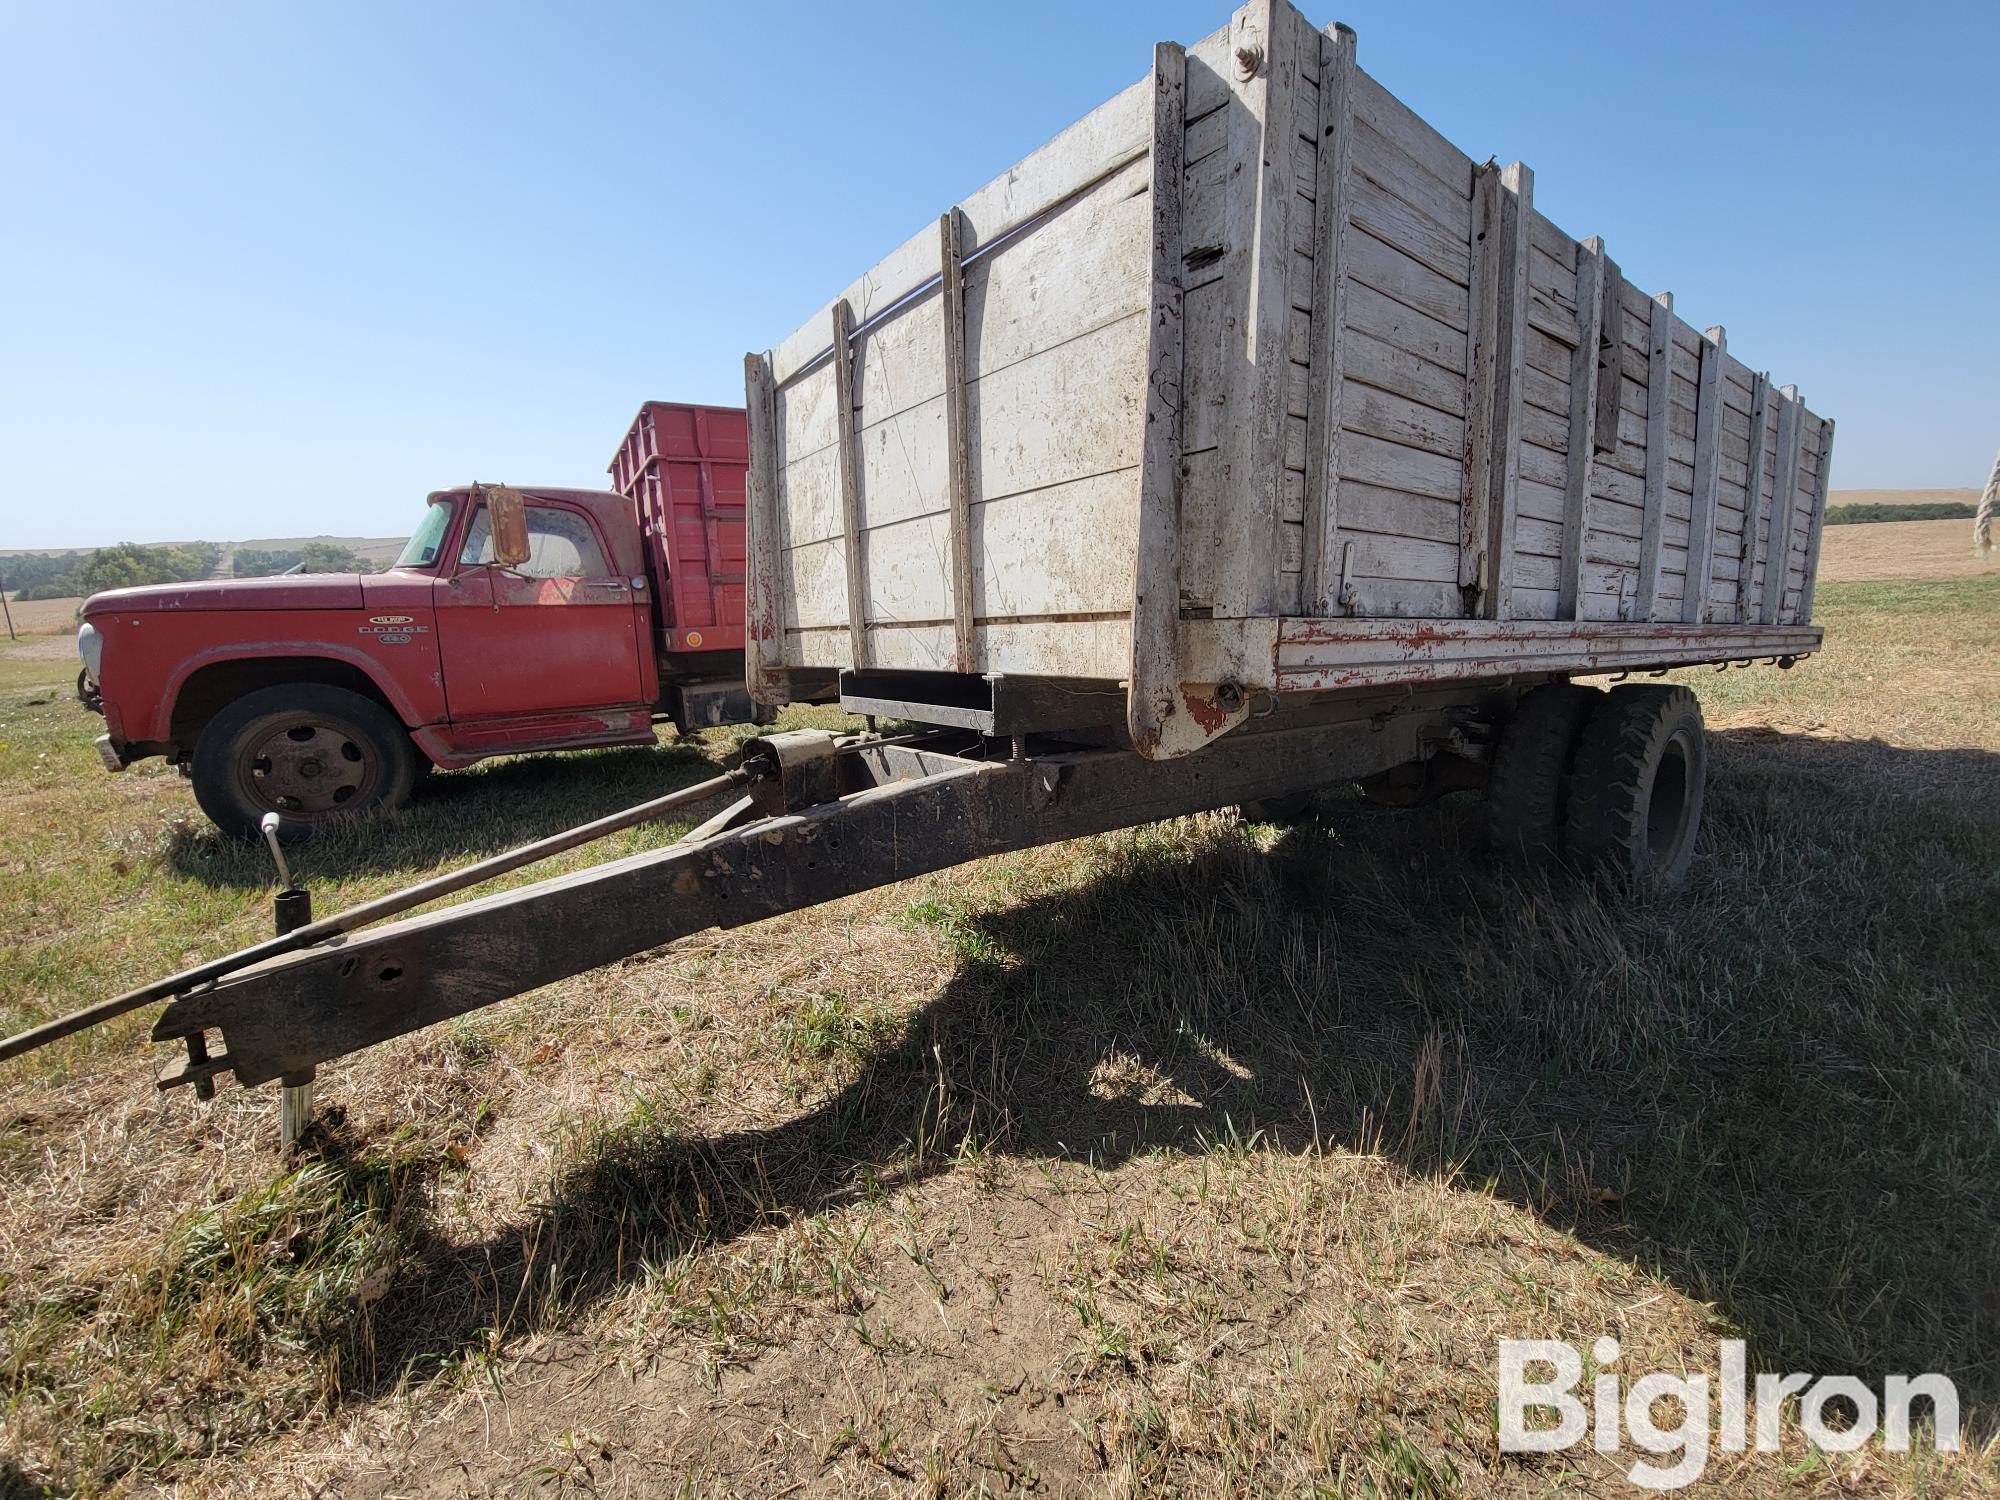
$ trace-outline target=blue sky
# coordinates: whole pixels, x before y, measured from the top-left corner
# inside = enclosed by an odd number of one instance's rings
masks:
[[[1145,70],[1154,39],[1195,40],[1227,20],[1226,0],[1077,5],[244,4],[0,3],[0,549],[165,538],[404,532],[426,489],[477,479],[595,484],[640,399],[741,400],[741,353],[775,343],[879,255]],[[1978,485],[2000,440],[2000,122],[1990,67],[2000,52],[2000,6],[1402,5],[1313,0],[1310,16],[1356,27],[1362,64],[1470,154],[1534,166],[1538,206],[1574,235],[1601,234],[1631,281],[1674,291],[1683,317],[1728,326],[1731,349],[1839,420],[1835,487]]]

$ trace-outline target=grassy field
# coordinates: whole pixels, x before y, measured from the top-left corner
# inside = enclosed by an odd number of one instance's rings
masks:
[[[1967,1452],[1816,1454],[1788,1421],[1781,1453],[1712,1456],[1707,1493],[1948,1495],[2000,1487],[2000,579],[1821,585],[1827,651],[1790,671],[1689,672],[1715,732],[1703,853],[1687,890],[1625,897],[1488,867],[1468,798],[1392,815],[1334,797],[1299,828],[1210,815],[1002,859],[642,956],[323,1070],[322,1126],[299,1161],[279,1157],[271,1092],[159,1097],[139,1016],[0,1072],[0,1493],[781,1495],[826,1493],[1199,1495],[1633,1494],[1610,1455],[1502,1456],[1492,1434],[1498,1337],[1619,1338],[1619,1373],[1714,1369],[1718,1338],[1747,1338],[1752,1370],[1951,1374],[1966,1406]],[[100,772],[63,663],[20,648],[0,655],[1,1023],[9,1029],[263,934],[268,888],[263,859],[214,836],[171,771]],[[438,778],[400,819],[301,856],[323,911],[708,773],[733,736],[692,746],[507,762]],[[631,850],[673,837],[665,827],[614,841]]]
[[[1829,527],[1824,530],[1819,575],[1821,582],[1838,582],[1957,577],[2000,577],[2000,562],[1977,558],[1972,541],[1972,523],[1967,519],[1850,524]]]

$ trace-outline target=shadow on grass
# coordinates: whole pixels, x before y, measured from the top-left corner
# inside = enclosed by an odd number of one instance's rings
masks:
[[[1719,1309],[1751,1342],[1752,1368],[1882,1376],[1940,1369],[1958,1381],[1970,1434],[1989,1429],[2000,1388],[2000,1141],[1992,1111],[2000,1092],[2000,928],[1990,920],[2000,876],[2000,755],[1896,750],[1752,732],[1716,735],[1704,856],[1686,891],[1609,894],[1563,877],[1518,879],[1489,869],[1477,850],[1477,806],[1462,798],[1400,816],[1336,807],[1326,823],[1274,835],[1217,822],[1152,828],[1106,846],[1076,884],[993,911],[919,905],[960,953],[957,975],[883,1048],[862,1047],[850,1081],[816,1107],[769,1129],[717,1134],[641,1112],[591,1143],[533,1211],[478,1244],[418,1243],[427,1272],[374,1310],[360,1391],[382,1391],[489,1336],[497,1308],[561,1318],[650,1263],[951,1167],[961,1146],[1112,1163],[1143,1151],[1201,1152],[1229,1130],[1270,1151],[1380,1150],[1414,1171],[1476,1181]],[[1986,790],[1973,798],[1908,793],[1970,771]]]
[[[365,874],[427,871],[442,863],[486,856],[538,839],[718,774],[722,768],[705,753],[701,741],[690,739],[654,746],[514,757],[431,775],[419,783],[410,806],[392,814],[361,819],[327,829],[288,853],[307,884]],[[237,888],[267,888],[273,879],[269,858],[260,845],[232,839],[206,822],[190,820],[177,827],[165,855],[174,872],[210,885]]]

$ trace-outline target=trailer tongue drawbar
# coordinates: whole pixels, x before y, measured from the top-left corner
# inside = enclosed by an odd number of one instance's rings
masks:
[[[1289,711],[1203,755],[1168,763],[1148,762],[1104,732],[1041,737],[946,727],[898,737],[793,730],[747,741],[741,765],[726,774],[302,927],[0,1042],[0,1061],[158,1000],[169,1002],[151,1030],[154,1041],[182,1041],[186,1055],[163,1072],[159,1086],[208,1088],[225,1071],[247,1086],[277,1080],[294,1090],[311,1083],[318,1064],[708,928],[729,928],[994,854],[1364,777],[1436,755],[1474,769],[1483,749],[1465,693],[1404,691],[1329,701],[1311,716]],[[605,835],[740,788],[748,792],[674,844],[378,927],[368,925]]]

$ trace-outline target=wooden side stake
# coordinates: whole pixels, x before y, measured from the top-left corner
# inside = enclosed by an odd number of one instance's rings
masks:
[[[974,574],[972,553],[970,424],[966,370],[963,249],[963,219],[956,206],[940,218],[942,319],[944,332],[945,406],[946,413],[951,586],[954,632],[954,670],[963,673],[975,671],[974,612]]]
[[[1707,330],[1702,344],[1697,396],[1694,477],[1682,618],[1683,623],[1705,624],[1712,591],[1715,532],[1719,513],[1718,493],[1724,358],[1726,354],[1726,331],[1720,325]]]
[[[859,459],[853,396],[852,341],[852,311],[844,298],[835,302],[832,311],[832,355],[834,372],[838,462],[851,667],[860,671],[868,666],[868,644],[865,616],[864,564],[859,495]]]

